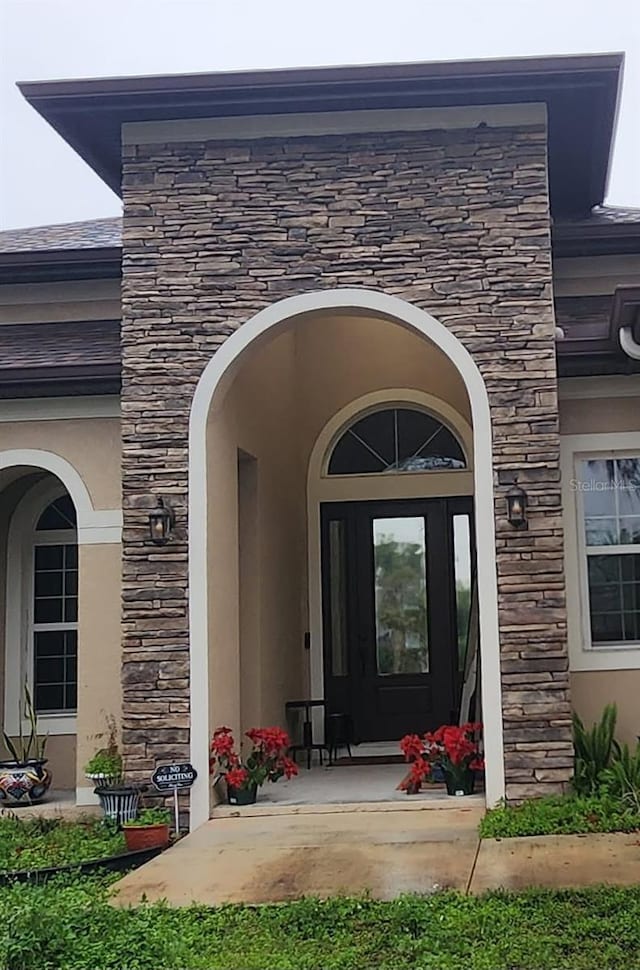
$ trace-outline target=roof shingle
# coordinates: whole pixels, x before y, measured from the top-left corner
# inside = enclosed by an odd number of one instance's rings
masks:
[[[73,250],[121,247],[122,221],[120,217],[106,218],[62,224],[6,230],[0,232],[0,253],[16,253],[23,252]]]

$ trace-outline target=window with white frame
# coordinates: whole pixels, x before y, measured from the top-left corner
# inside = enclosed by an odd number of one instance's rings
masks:
[[[74,713],[77,707],[78,570],[78,559],[75,509],[69,496],[65,494],[48,504],[38,519],[34,533],[31,563],[31,628],[29,633],[34,702],[37,712],[43,714]]]
[[[591,647],[637,646],[640,642],[640,455],[615,453],[607,455],[580,456],[576,461],[575,485],[579,498],[581,541],[584,551],[583,563],[584,567],[583,586],[588,596],[588,620]]]

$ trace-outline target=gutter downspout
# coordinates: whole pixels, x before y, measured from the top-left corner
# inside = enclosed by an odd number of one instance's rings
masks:
[[[619,340],[622,350],[631,358],[635,360],[640,360],[640,344],[634,339],[632,327],[628,326],[620,327],[619,334]]]

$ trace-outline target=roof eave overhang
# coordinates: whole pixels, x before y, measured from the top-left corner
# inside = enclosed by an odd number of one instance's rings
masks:
[[[119,279],[121,275],[121,264],[122,254],[121,247],[104,247],[69,250],[38,250],[0,253],[0,284],[66,281],[90,279]]]
[[[143,121],[411,107],[437,107],[488,104],[546,103],[548,108],[551,191],[553,211],[586,212],[603,201],[619,98],[623,54],[368,66],[108,79],[84,81],[29,82],[18,85],[28,101],[94,169],[116,193],[120,192],[120,144],[122,123]]]
[[[587,256],[620,255],[640,254],[640,222],[618,223],[603,223],[599,224],[595,222],[590,225],[584,223],[573,225],[569,223],[552,226],[552,246],[554,258],[563,258]]]

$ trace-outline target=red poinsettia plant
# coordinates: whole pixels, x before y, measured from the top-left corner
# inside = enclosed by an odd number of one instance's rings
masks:
[[[228,787],[237,790],[247,790],[253,787],[259,787],[267,781],[275,782],[284,777],[288,779],[298,774],[298,768],[294,761],[287,756],[290,745],[289,735],[279,727],[253,728],[245,733],[252,745],[251,751],[243,759],[236,750],[234,737],[230,728],[221,725],[214,732],[210,747],[210,773],[224,776]]]
[[[443,725],[434,732],[427,732],[423,737],[416,734],[404,736],[400,743],[400,748],[407,761],[411,763],[411,768],[400,787],[408,793],[417,793],[426,779],[431,775],[434,767],[439,766],[443,773],[449,790],[466,791],[470,785],[475,771],[484,770],[484,763],[480,751],[480,736],[483,724],[476,722],[469,722],[460,726],[450,725]]]

